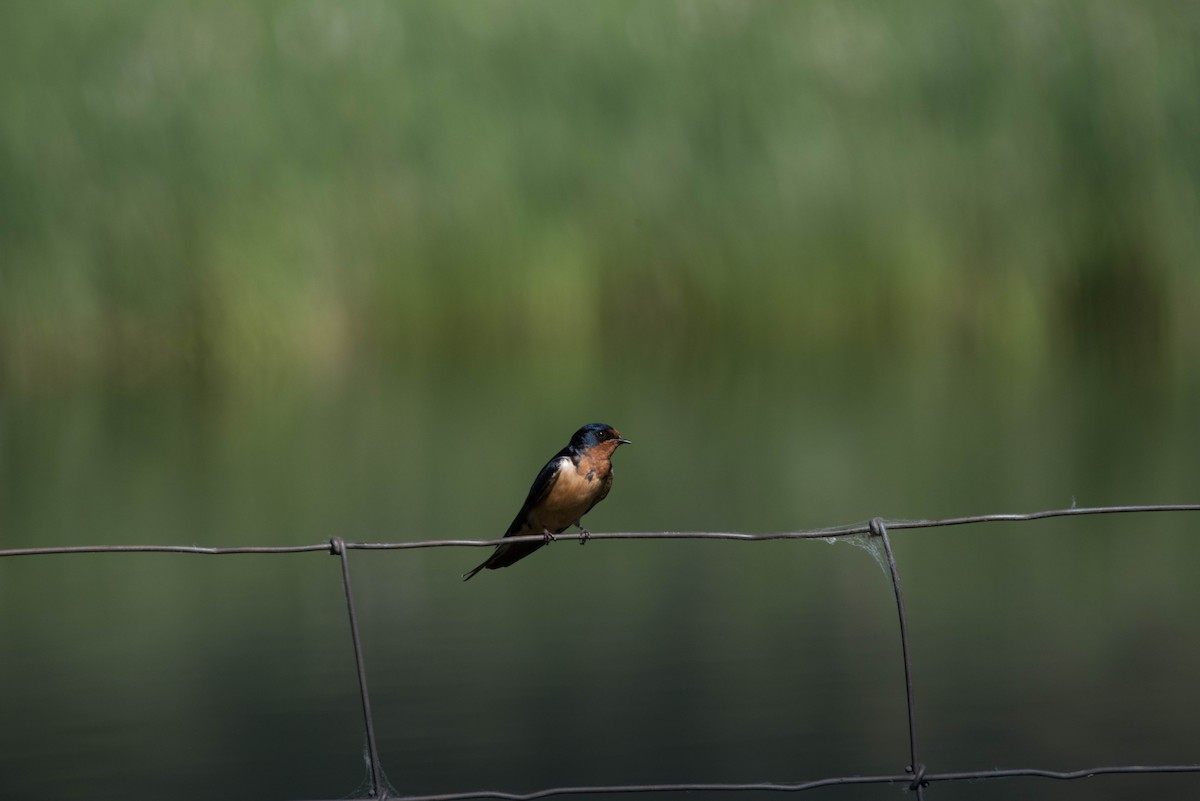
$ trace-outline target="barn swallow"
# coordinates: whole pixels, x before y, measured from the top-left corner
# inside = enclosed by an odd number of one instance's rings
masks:
[[[617,430],[607,424],[591,423],[575,432],[567,446],[558,452],[538,473],[523,505],[506,532],[504,537],[543,534],[543,540],[500,544],[489,558],[463,576],[464,582],[484,568],[495,569],[509,566],[540,548],[572,525],[581,530],[581,545],[590,534],[581,524],[581,518],[609,494],[613,479],[611,455],[622,444],[631,444]]]

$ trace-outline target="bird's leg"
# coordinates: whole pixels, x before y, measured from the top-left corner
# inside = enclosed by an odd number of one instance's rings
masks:
[[[557,539],[556,535],[547,528],[544,528],[542,534],[543,534],[544,542],[548,544],[548,543]]]
[[[579,541],[580,545],[585,545],[591,536],[590,531],[582,526],[580,521],[576,521],[574,525],[580,530],[580,539]]]

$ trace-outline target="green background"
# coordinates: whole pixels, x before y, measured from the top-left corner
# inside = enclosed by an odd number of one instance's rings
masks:
[[[13,3],[0,26],[0,547],[127,542],[221,545],[501,535],[538,469],[583,422],[608,421],[635,443],[617,454],[613,494],[587,518],[592,530],[798,530],[862,520],[1197,499],[1200,314],[1200,5],[1195,3],[713,2],[697,3]],[[404,793],[660,781],[787,781],[902,770],[908,759],[895,611],[885,576],[864,550],[810,543],[598,542],[554,545],[511,569],[458,581],[486,552],[459,549],[352,554],[381,747],[391,783]],[[0,559],[0,797],[307,798],[350,795],[364,778],[355,680],[336,560],[316,554],[281,557],[79,556]],[[931,771],[1197,762],[1196,521],[1180,513],[895,534],[897,555],[909,598],[923,756]],[[930,790],[945,798],[1195,797],[1196,777],[967,784]],[[894,798],[896,787],[823,790],[847,798]]]

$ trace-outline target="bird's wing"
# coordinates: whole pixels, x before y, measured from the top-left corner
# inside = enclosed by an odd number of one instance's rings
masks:
[[[534,480],[524,504],[509,527],[504,536],[512,536],[522,529],[531,510],[547,497],[557,480],[560,472],[564,465],[564,459],[569,459],[568,449],[563,449],[543,467]]]

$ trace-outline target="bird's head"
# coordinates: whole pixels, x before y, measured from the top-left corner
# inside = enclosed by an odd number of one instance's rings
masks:
[[[629,440],[623,438],[617,430],[611,426],[601,423],[592,423],[582,427],[572,436],[569,446],[574,452],[581,453],[590,451],[594,448],[600,447],[603,452],[610,454],[621,444],[631,444]]]

